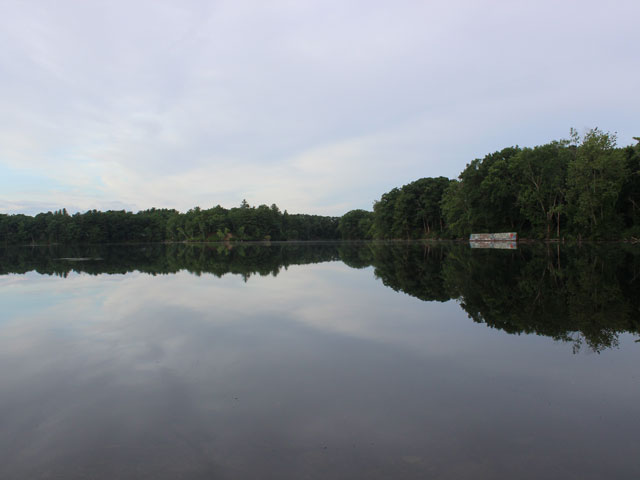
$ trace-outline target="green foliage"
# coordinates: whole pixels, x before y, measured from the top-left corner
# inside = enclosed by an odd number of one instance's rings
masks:
[[[467,165],[456,181],[451,181],[441,196],[440,206],[446,230],[443,236],[466,237],[471,233],[517,231],[521,238],[562,238],[566,235],[575,238],[607,239],[640,237],[640,144],[622,149],[615,147],[615,136],[596,129],[588,131],[582,140],[573,128],[570,140],[562,140],[531,148],[510,147],[473,161]],[[403,190],[394,189],[383,196],[374,206],[376,238],[417,238],[422,233],[413,216],[404,207],[412,202],[401,199]]]
[[[380,200],[374,203],[373,234],[374,238],[398,238],[411,239],[443,235],[445,230],[445,224],[441,206],[442,195],[449,185],[450,180],[444,177],[423,178],[410,183],[399,189],[395,189],[383,195]]]
[[[622,186],[618,199],[616,210],[621,216],[624,227],[626,232],[625,237],[632,236],[636,238],[640,238],[640,138],[633,137],[638,143],[634,146],[626,147],[623,151],[627,175]]]
[[[596,129],[587,132],[577,150],[575,157],[569,164],[567,187],[567,195],[570,211],[570,220],[574,230],[578,235],[596,238],[612,238],[622,229],[622,217],[616,210],[616,204],[626,178],[628,174],[623,151],[615,148],[616,136]]]
[[[374,213],[359,209],[355,209],[348,212],[341,217],[339,221],[338,228],[342,239],[346,239],[350,240],[355,239],[370,239],[373,221],[373,214]]]
[[[396,201],[399,196],[400,192],[399,188],[395,188],[390,191],[382,195],[379,201],[374,202],[373,211],[374,211],[373,234],[375,238],[396,238],[398,237],[394,220],[395,207]]]
[[[286,212],[282,213],[275,204],[270,207],[262,205],[256,208],[243,201],[240,207],[229,209],[218,206],[206,210],[196,207],[183,214],[175,210],[154,209],[137,212],[113,211],[101,212],[94,210],[69,216],[66,210],[39,214],[34,217],[23,215],[0,215],[0,244],[36,245],[53,244],[149,243],[158,242],[183,242],[289,240],[330,240],[339,238],[338,218],[312,215],[290,215]]]
[[[510,147],[486,156],[482,159],[476,159],[467,165],[459,177],[459,181],[450,185],[442,199],[443,214],[452,234],[456,236],[467,236],[473,232],[513,231],[521,228],[524,222],[516,203],[518,191],[518,176],[511,168],[512,159],[521,150],[517,147]]]
[[[560,237],[560,229],[562,217],[565,212],[566,184],[568,165],[575,155],[575,148],[569,146],[566,142],[552,142],[548,144],[531,148],[524,148],[514,156],[510,165],[511,177],[517,179],[515,183],[516,201],[522,215],[531,227],[533,233],[549,239],[554,231],[556,237]]]
[[[462,237],[468,236],[471,232],[471,227],[470,208],[465,194],[466,190],[463,186],[461,182],[457,180],[453,180],[444,192],[441,202],[441,206],[444,218],[447,223],[448,230],[453,236]]]

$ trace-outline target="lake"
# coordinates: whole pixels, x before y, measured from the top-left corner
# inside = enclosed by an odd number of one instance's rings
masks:
[[[640,248],[629,245],[589,246],[521,246],[514,250],[472,249],[462,244],[388,243],[301,243],[262,245],[172,245],[24,248],[0,248],[0,478],[5,479],[484,479],[640,479]]]

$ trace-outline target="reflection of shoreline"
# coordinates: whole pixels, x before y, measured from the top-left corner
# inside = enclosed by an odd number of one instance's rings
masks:
[[[501,249],[512,250],[517,249],[517,242],[509,241],[484,241],[480,242],[476,241],[470,241],[469,244],[471,248],[480,249]]]
[[[246,281],[253,276],[276,276],[289,266],[341,261],[349,267],[359,269],[373,267],[373,275],[386,286],[427,302],[457,300],[473,321],[514,334],[534,333],[579,345],[584,344],[596,351],[616,346],[618,334],[623,332],[640,333],[640,248],[630,245],[535,246],[510,242],[484,242],[475,243],[406,242],[312,242],[259,244],[240,241],[229,250],[224,244],[163,244],[82,248],[0,249],[0,274],[36,272],[40,274],[65,277],[72,272],[94,275],[107,274],[123,274],[136,271],[155,276],[186,271],[194,275],[209,274],[221,277],[227,274],[239,275]]]

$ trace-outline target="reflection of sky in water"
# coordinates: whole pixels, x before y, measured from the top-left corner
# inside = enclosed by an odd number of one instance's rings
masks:
[[[428,303],[386,288],[373,275],[372,269],[354,270],[338,262],[290,267],[275,278],[254,276],[245,284],[240,276],[149,275],[72,275],[65,279],[35,275],[2,277],[0,294],[3,310],[0,331],[0,417],[2,421],[0,478],[180,478],[342,478],[630,478],[640,474],[636,459],[640,423],[638,350],[629,336],[621,336],[621,348],[594,354],[573,355],[569,346],[538,336],[514,336],[471,322],[455,302]]]

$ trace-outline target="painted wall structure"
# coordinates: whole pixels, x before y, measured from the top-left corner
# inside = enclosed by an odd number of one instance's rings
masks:
[[[512,242],[517,241],[517,232],[507,232],[505,233],[487,233],[471,234],[469,240],[471,242],[494,242],[499,241]]]

